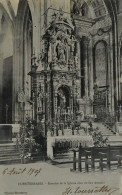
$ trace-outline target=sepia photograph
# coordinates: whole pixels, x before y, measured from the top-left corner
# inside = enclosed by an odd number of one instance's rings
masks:
[[[122,195],[122,0],[0,0],[0,195],[97,195]]]

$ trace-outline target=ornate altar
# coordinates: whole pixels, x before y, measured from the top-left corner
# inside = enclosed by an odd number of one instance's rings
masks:
[[[41,59],[43,70],[39,73],[38,78],[38,83],[40,83],[41,89],[39,92],[39,100],[37,104],[38,110],[38,118],[41,119],[42,124],[45,135],[47,135],[47,131],[51,131],[51,135],[58,134],[58,130],[70,128],[72,131],[75,125],[76,118],[76,114],[78,110],[78,104],[77,99],[79,96],[80,84],[78,74],[79,69],[78,66],[78,61],[76,45],[76,40],[73,34],[74,30],[74,27],[69,19],[64,18],[62,10],[52,16],[52,21],[46,30],[42,40],[44,46],[41,55]]]

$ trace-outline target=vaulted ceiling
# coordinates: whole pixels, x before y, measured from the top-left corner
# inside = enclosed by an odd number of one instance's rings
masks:
[[[105,4],[103,0],[92,0],[91,3],[91,5],[94,11],[96,17],[100,17],[106,15],[108,12]]]

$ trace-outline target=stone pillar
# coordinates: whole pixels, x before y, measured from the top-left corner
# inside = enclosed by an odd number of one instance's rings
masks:
[[[112,35],[112,31],[110,34],[110,68],[111,66],[110,73],[110,83],[109,84],[110,88],[109,86],[110,92],[110,98],[109,96],[110,100],[110,104],[111,112],[114,112],[114,85],[113,70],[113,66],[114,66],[113,62],[114,64],[113,59],[113,45],[112,47],[113,42]]]
[[[12,106],[12,123],[16,123],[14,124],[18,123],[19,119],[19,105],[17,101],[17,93],[18,93],[20,88],[19,87],[20,84],[19,84],[20,79],[18,79],[22,76],[18,73],[20,73],[19,68],[19,56],[21,55],[19,46],[20,44],[19,38],[18,37],[17,30],[15,30],[14,37],[14,47],[13,62],[13,91]]]
[[[0,14],[0,33],[2,33],[1,22],[2,17],[3,13],[1,11]]]
[[[85,79],[85,96],[88,97],[88,49],[89,39],[87,37],[83,37],[82,42],[83,40],[84,50],[84,65]]]
[[[3,87],[3,58],[1,52],[0,54],[0,124],[2,121],[2,108],[3,110],[2,105],[2,101],[3,97],[2,99]]]
[[[93,48],[92,41],[92,37],[90,37],[89,46],[88,50],[89,62],[89,76],[88,74],[89,80],[89,95],[92,100],[93,100],[94,91],[93,87],[94,89],[94,83],[93,74],[94,76],[93,67]]]

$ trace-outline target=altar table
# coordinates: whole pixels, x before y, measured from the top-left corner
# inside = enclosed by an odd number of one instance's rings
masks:
[[[78,148],[81,143],[82,148],[83,147],[91,147],[95,144],[93,144],[93,140],[92,136],[88,136],[90,135],[86,136],[74,135],[68,136],[64,135],[66,136],[48,136],[47,139],[47,156],[51,159],[53,159],[53,148],[54,148],[56,143],[58,142],[62,143],[60,142],[67,142],[65,141],[72,142],[77,142]]]

